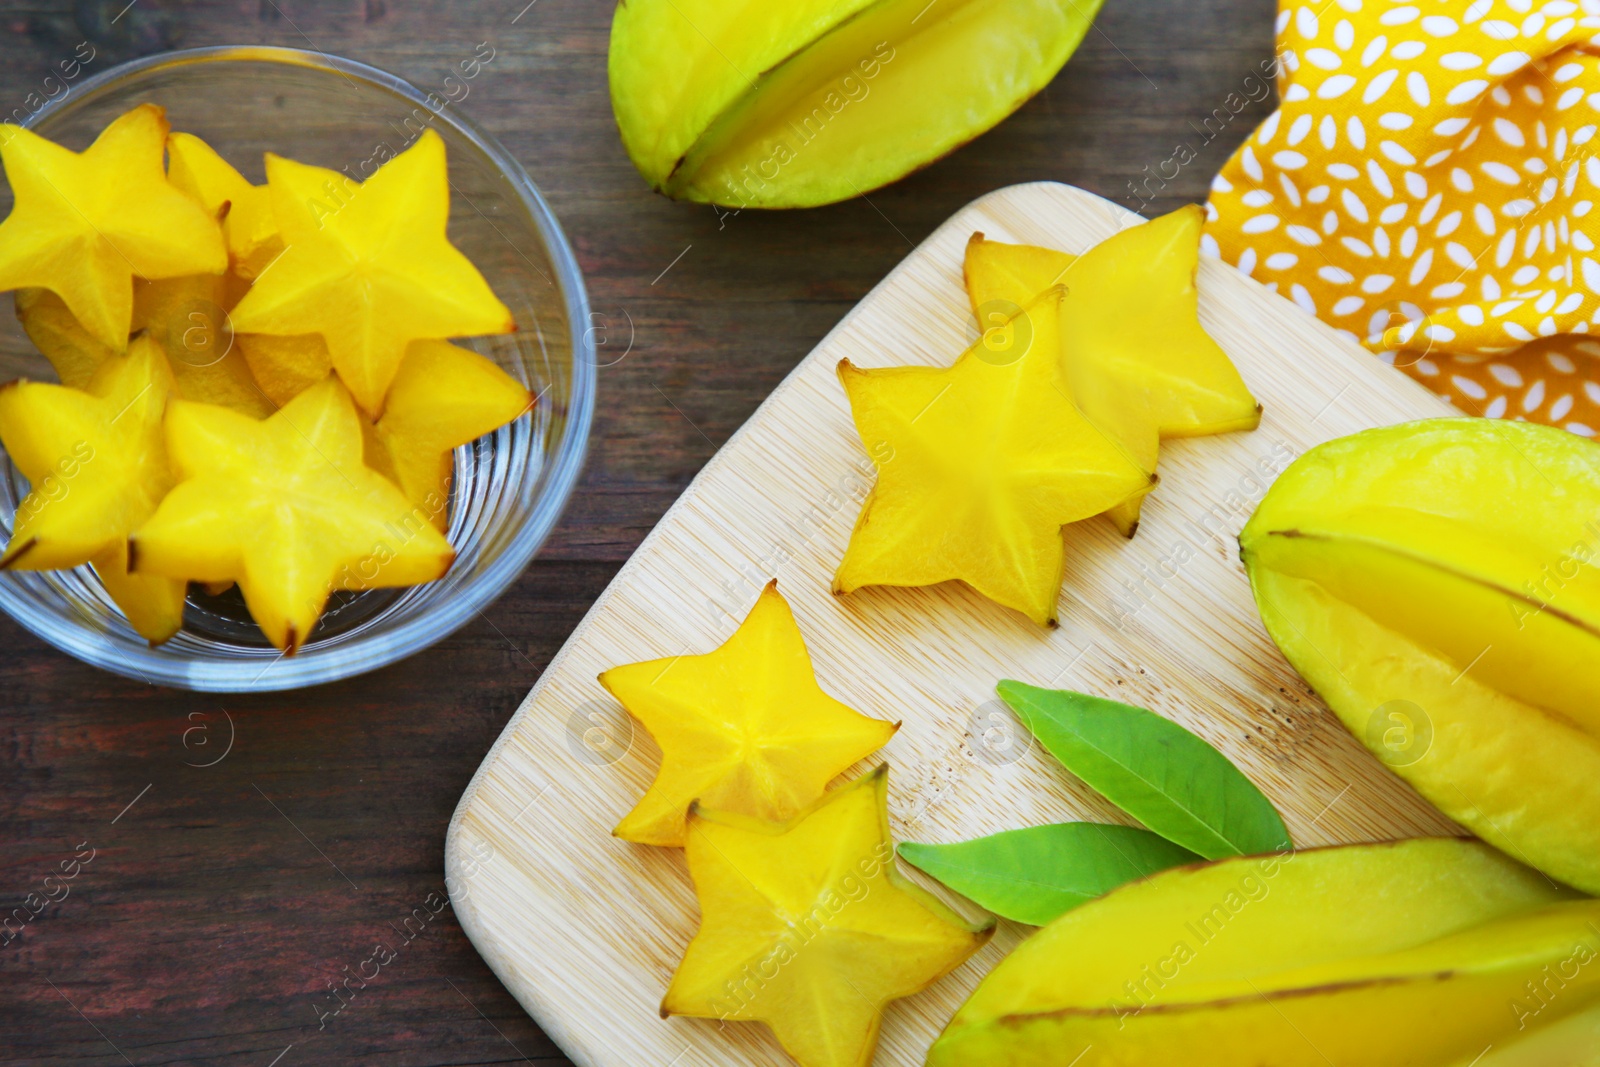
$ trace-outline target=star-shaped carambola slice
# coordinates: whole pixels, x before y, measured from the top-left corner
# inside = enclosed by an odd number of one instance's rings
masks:
[[[93,562],[109,593],[140,634],[155,643],[168,639],[181,626],[184,590],[182,581],[126,581],[126,536],[152,513],[173,482],[161,420],[173,382],[160,348],[144,337],[131,343],[127,355],[110,357],[90,378],[85,391],[59,385],[19,381],[0,388],[0,439],[19,470],[29,479],[31,490],[18,508],[13,539],[0,560],[0,566],[26,570],[61,569]]]
[[[423,509],[442,532],[448,528],[454,450],[507,424],[529,410],[535,400],[531,392],[490,360],[474,352],[443,341],[413,341],[389,391],[385,414],[373,426],[366,454],[366,464],[393,480],[415,505]]]
[[[1203,435],[1256,428],[1262,411],[1228,357],[1199,325],[1195,282],[1202,211],[1193,205],[1122,231],[1078,257],[1032,246],[1003,244],[976,239],[969,244],[965,271],[969,294],[983,330],[996,325],[982,320],[1009,305],[1025,305],[1045,285],[1064,284],[1069,292],[1063,307],[1062,349],[1068,383],[1075,402],[1094,424],[1118,439],[1141,466],[1155,470],[1160,438]],[[1111,517],[1127,537],[1135,533],[1142,496],[1112,509]]]
[[[1063,526],[1102,512],[1150,487],[1155,477],[1131,459],[1121,444],[1091,424],[1068,397],[1059,356],[1059,323],[1064,290],[1056,286],[1029,303],[1011,323],[1003,341],[982,337],[949,368],[908,366],[861,370],[846,360],[838,367],[860,437],[878,468],[878,482],[864,504],[835,579],[835,592],[848,593],[865,586],[927,586],[957,578],[996,602],[1017,609],[1040,624],[1053,624],[1064,564]]]
[[[0,226],[0,290],[39,286],[56,292],[91,336],[118,352],[127,347],[132,310],[132,277],[159,279],[199,273],[221,274],[229,265],[220,225],[198,203],[168,183],[163,160],[168,125],[161,108],[146,103],[115,119],[83,153],[75,153],[20,127],[0,124],[0,158],[16,201],[11,213]]]
[[[417,585],[442,577],[455,556],[448,542],[387,479],[362,465],[362,428],[349,394],[336,378],[328,378],[261,422],[219,406],[172,400],[166,419],[167,448],[180,481],[129,540],[132,573],[209,582],[237,581],[255,621],[275,646],[292,655],[310,635],[332,590]]]
[[[449,192],[444,142],[430,129],[412,147],[387,162],[362,184],[336,172],[267,154],[267,173],[274,211],[286,244],[285,251],[231,312],[237,332],[284,335],[320,333],[326,342],[335,368],[362,408],[374,418],[382,414],[385,395],[411,341],[509,332],[515,328],[510,313],[470,261],[446,239]]]
[[[1061,283],[1067,270],[1077,258],[1074,254],[1037,246],[1010,244],[988,240],[982,232],[975,232],[969,239],[964,258],[963,270],[964,280],[980,331],[986,332],[1003,328],[1004,324],[1022,308],[1016,299],[1023,294],[1029,298]]]
[[[890,1001],[920,992],[965,961],[991,937],[994,921],[976,927],[897,873],[887,813],[887,765],[836,789],[786,823],[765,822],[696,805],[689,819],[686,847],[688,865],[701,906],[701,924],[674,976],[661,1006],[661,1014],[765,1023],[801,1067],[864,1067],[871,1062],[884,1008]]]
[[[722,646],[709,654],[676,656],[615,667],[601,674],[599,680],[646,729],[662,749],[661,769],[644,797],[613,831],[618,837],[642,844],[682,846],[689,805],[697,800],[717,809],[772,820],[786,819],[817,799],[838,774],[887,743],[899,725],[860,714],[824,693],[816,682],[809,654],[794,616],[773,581],[763,590],[750,614]]]
[[[167,139],[168,175],[171,183],[201,204],[209,214],[220,219],[233,268],[245,279],[253,278],[283,250],[268,186],[254,186],[203,140],[192,134],[174,131]]]

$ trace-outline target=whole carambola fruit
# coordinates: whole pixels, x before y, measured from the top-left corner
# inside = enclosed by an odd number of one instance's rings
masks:
[[[1068,912],[1020,945],[983,980],[929,1052],[927,1067],[1325,1067],[1444,1067],[1600,1001],[1599,901],[1585,900],[1477,841],[1433,838],[1236,858],[1161,872]],[[1534,980],[1565,974],[1559,993],[1535,994]]]
[[[1589,893],[1600,893],[1600,567],[1600,445],[1559,429],[1506,421],[1460,418],[1432,420],[1363,432],[1316,447],[1290,466],[1270,490],[1240,536],[1242,554],[1266,628],[1288,659],[1356,735],[1439,809],[1511,855]]]
[[[933,161],[1000,122],[1051,80],[1078,46],[1100,5],[1100,0],[629,0],[616,6],[609,55],[611,96],[624,146],[652,187],[672,197],[737,207],[788,208],[826,204],[871,191]]]

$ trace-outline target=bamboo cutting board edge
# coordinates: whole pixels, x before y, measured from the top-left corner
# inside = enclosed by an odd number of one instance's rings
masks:
[[[870,483],[870,466],[856,441],[839,450],[837,409],[849,420],[832,368],[843,352],[866,366],[912,361],[946,364],[970,338],[965,298],[960,289],[960,251],[969,232],[978,228],[998,239],[1030,241],[1080,251],[1124,226],[1142,221],[1138,216],[1080,190],[1047,182],[1008,187],[978,199],[938,229],[840,321],[716,454],[654,528],[574,630],[505,728],[472,778],[448,826],[445,871],[463,930],[519,1002],[568,1054],[584,1067],[673,1061],[674,1067],[693,1067],[694,1064],[785,1063],[769,1037],[735,1026],[722,1035],[681,1029],[689,1021],[640,1019],[655,1032],[641,1030],[636,1036],[615,1019],[587,1024],[576,1017],[564,981],[552,979],[556,970],[567,970],[566,980],[590,983],[595,1002],[591,1007],[604,1016],[618,998],[626,999],[629,977],[658,999],[665,982],[659,972],[685,942],[684,929],[693,930],[693,893],[687,894],[680,854],[621,845],[607,836],[609,815],[591,821],[606,825],[597,837],[592,825],[554,844],[520,821],[532,809],[536,819],[548,818],[553,805],[542,800],[572,768],[548,760],[551,743],[541,747],[537,712],[545,712],[543,741],[559,739],[562,730],[551,728],[562,707],[559,690],[581,693],[584,686],[594,687],[594,671],[571,670],[593,644],[610,644],[602,665],[688,651],[709,651],[731,628],[752,601],[724,608],[720,628],[700,619],[697,627],[686,613],[693,608],[653,571],[675,553],[689,561],[711,559],[745,575],[755,548],[774,541],[766,530],[757,530],[764,516],[747,502],[719,501],[713,496],[732,480],[758,481],[765,474],[775,497],[789,490],[783,473],[761,469],[762,458],[774,466],[797,458],[802,465],[827,467],[853,451],[856,488]],[[1192,474],[1196,488],[1209,472],[1203,457],[1188,454],[1227,450],[1265,455],[1272,433],[1286,439],[1298,433],[1293,450],[1298,451],[1318,433],[1282,420],[1274,427],[1275,412],[1293,415],[1295,407],[1273,393],[1280,381],[1272,377],[1272,387],[1258,387],[1258,378],[1265,378],[1273,353],[1266,353],[1280,335],[1290,358],[1310,358],[1300,371],[1333,371],[1329,387],[1318,399],[1321,409],[1300,403],[1301,419],[1326,420],[1326,436],[1337,436],[1360,426],[1455,412],[1422,387],[1338,336],[1333,330],[1215,260],[1201,263],[1202,320],[1234,356],[1269,411],[1262,441],[1250,442],[1252,435],[1199,439],[1211,443],[1192,445],[1183,441],[1163,449],[1163,474],[1167,477],[1147,512],[1155,520],[1140,531],[1146,550],[1159,534],[1162,500],[1174,501],[1185,474]],[[814,591],[795,581],[795,570],[802,571],[804,585],[820,582],[825,593],[832,569],[822,566],[830,556],[835,563],[861,494],[853,491],[820,531],[800,544],[801,559],[784,556],[770,569],[783,572],[785,594],[791,597],[825,688],[868,713],[895,699],[870,699],[874,692],[888,687],[863,683],[860,667],[852,674],[828,676],[840,653],[882,634],[871,633],[873,626],[909,631],[932,643],[972,652],[981,660],[990,642],[1020,654],[998,667],[1034,681],[1027,671],[1010,669],[1034,658],[1049,640],[1031,640],[1004,611],[983,605],[968,592],[940,588],[833,602],[837,613],[842,606],[845,618],[820,615]],[[1311,829],[1337,838],[1451,831],[1449,826],[1374,762],[1362,764],[1363,752],[1310,696],[1293,699],[1309,725],[1297,724],[1293,729],[1313,732],[1284,742],[1296,758],[1322,760],[1335,767],[1334,782],[1350,779],[1328,806],[1336,804],[1359,784],[1365,808],[1346,816],[1342,811],[1323,828],[1312,818]],[[1109,625],[1104,611],[1074,603],[1073,567],[1082,558],[1098,575],[1101,564],[1120,558],[1104,554],[1118,551],[1120,539],[1098,530],[1092,545],[1070,563],[1062,632],[1090,639],[1061,675],[1067,674],[1092,649],[1113,661],[1116,686],[1149,673],[1187,678],[1194,659],[1165,655],[1168,634],[1155,642],[1145,631],[1162,623],[1171,607],[1122,594],[1124,614]],[[538,933],[542,920],[560,933],[560,923],[607,913],[616,924],[607,934],[595,934],[595,944],[639,918],[626,911],[631,905],[659,911],[663,929],[657,944],[648,921],[636,921],[634,938],[603,959],[552,959],[562,948]],[[1061,817],[1063,808],[1077,817],[1117,818],[1101,805],[1049,779],[1034,781],[1048,766],[1025,758],[1007,771],[1011,788],[1022,778],[1027,787],[1048,794],[1035,806],[1027,795],[1023,818]],[[912,1041],[892,1009],[877,1063],[920,1063],[916,1036],[926,1037],[928,1021],[945,1015],[965,994],[950,991],[955,976],[912,1001],[938,1000],[938,1008],[913,1014]],[[897,813],[897,830],[926,821],[924,836],[950,839],[950,805],[939,806],[949,791],[940,785],[921,809]],[[1188,649],[1203,664],[1192,673],[1211,682],[1212,704],[1249,687],[1228,677],[1231,665],[1214,650]],[[654,766],[653,756],[638,761],[622,784],[590,768],[587,783],[614,803],[637,798],[641,773],[645,782]],[[952,628],[982,631],[982,647],[950,639],[941,618],[931,625],[919,614],[936,600],[935,609],[955,605],[958,624]],[[620,894],[614,901],[596,893],[599,881],[619,872],[601,869],[594,861],[603,854],[645,882],[660,881],[651,892],[624,880],[610,888]],[[1277,662],[1264,666],[1260,661],[1263,634],[1253,633],[1241,639],[1248,648],[1230,650],[1279,682],[1293,675],[1272,649]],[[788,456],[772,449],[783,420],[804,414],[805,422],[787,427],[807,446]],[[994,946],[957,974],[967,990],[1003,950]],[[1135,556],[1141,575],[1134,578],[1144,590],[1154,589],[1170,601],[1184,593],[1170,588]],[[546,867],[566,863],[572,870],[580,890],[575,895],[548,880]],[[1208,558],[1186,564],[1190,583],[1201,584],[1194,571],[1225,573],[1230,564]],[[622,961],[614,974],[585,969],[585,964],[616,964],[636,949],[649,959],[642,971],[637,959]],[[1270,764],[1257,764],[1222,746],[1260,780],[1276,773]],[[915,668],[926,668],[928,661],[893,663],[910,687],[915,688]],[[906,764],[889,755],[897,770],[939,763],[940,752],[917,754],[923,758]],[[968,673],[993,682],[996,667],[973,663]],[[1122,660],[1119,645],[1147,646],[1139,657]],[[1287,393],[1302,385],[1289,366],[1283,384]],[[700,553],[685,554],[684,542],[705,536]],[[661,634],[679,630],[680,644],[663,646]],[[1268,788],[1280,806],[1298,797]],[[997,945],[1014,944],[1021,932],[995,938]],[[1235,535],[1240,517],[1232,514],[1224,519]],[[1111,649],[1101,648],[1095,636],[1114,638]],[[1238,616],[1238,589],[1226,591]],[[1305,835],[1306,816],[1301,812],[1296,839]],[[745,557],[743,568],[718,553]],[[665,586],[648,594],[642,590],[649,581]],[[491,781],[505,795],[486,796]],[[678,1034],[679,1041],[663,1044],[663,1034]],[[1189,700],[1174,711],[1184,721]],[[930,731],[949,734],[949,722]],[[568,941],[579,952],[590,943]],[[899,305],[892,314],[883,311],[884,304]],[[579,787],[565,799],[585,796]],[[732,504],[732,511],[718,511],[718,504]],[[831,382],[838,396],[824,395]],[[1107,695],[1125,695],[1128,689],[1108,691]],[[670,1049],[682,1045],[675,1061]],[[511,784],[523,787],[513,798]],[[936,343],[918,335],[939,336]]]

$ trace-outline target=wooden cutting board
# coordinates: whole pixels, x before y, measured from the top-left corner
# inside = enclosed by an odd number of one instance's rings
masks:
[[[600,597],[499,738],[461,800],[446,839],[446,876],[458,918],[479,951],[528,1012],[581,1067],[696,1067],[790,1062],[763,1026],[658,1017],[658,1003],[699,918],[682,851],[625,844],[609,833],[654,777],[659,750],[595,681],[612,664],[712,650],[729,635],[773,576],[796,613],[824,689],[864,713],[905,723],[879,757],[891,763],[891,816],[897,840],[949,842],[1009,828],[1073,819],[1126,821],[1026,739],[993,694],[1001,677],[1108,696],[1152,708],[1203,736],[1239,764],[1279,807],[1297,844],[1308,845],[1454,832],[1452,826],[1373,759],[1307,689],[1265,635],[1237,554],[1236,535],[1273,477],[1311,445],[1367,427],[1453,413],[1454,409],[1295,306],[1212,259],[1201,261],[1200,315],[1266,408],[1258,431],[1164,443],[1160,487],[1146,502],[1137,538],[1127,542],[1102,518],[1070,528],[1060,628],[1050,632],[954,583],[918,590],[875,589],[835,598],[829,584],[874,471],[856,435],[834,367],[846,356],[858,365],[949,364],[977,335],[962,286],[962,250],[970,233],[1081,252],[1141,218],[1096,196],[1055,183],[1001,189],[962,210],[912,253],[821,342],[710,462]],[[1031,929],[1003,921],[994,941],[958,971],[887,1012],[876,1065],[914,1065],[973,986]]]

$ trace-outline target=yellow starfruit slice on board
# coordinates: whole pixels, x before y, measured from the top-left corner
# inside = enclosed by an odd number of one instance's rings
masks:
[[[1197,205],[1189,205],[1164,216],[1123,230],[1077,258],[1035,247],[976,240],[969,243],[965,273],[971,299],[983,330],[995,327],[991,319],[1008,305],[1026,306],[1039,283],[1066,285],[1068,294],[1062,310],[1062,354],[1073,399],[1094,424],[1123,443],[1136,462],[1154,471],[1160,439],[1255,429],[1262,411],[1224,350],[1200,327],[1195,280],[1202,213]],[[1111,517],[1127,537],[1135,533],[1142,497],[1111,510]]]
[[[446,237],[450,193],[444,141],[430,129],[408,150],[384,163],[370,178],[359,184],[341,173],[267,154],[267,171],[273,206],[287,248],[231,312],[235,331],[282,335],[319,333],[327,343],[333,365],[363,410],[374,418],[381,416],[386,394],[411,341],[503,333],[515,329],[510,310],[497,298],[480,272]]]
[[[16,201],[12,211],[0,226],[0,290],[39,286],[56,292],[92,337],[118,352],[126,348],[130,331],[133,276],[156,279],[199,273],[222,273],[229,264],[219,223],[192,199],[169,183],[163,163],[168,124],[161,108],[145,103],[114,120],[83,153],[76,153],[17,126],[0,123],[0,160]]]
[[[613,831],[620,838],[644,844],[682,846],[689,805],[697,799],[717,809],[772,820],[789,818],[822,795],[828,784],[851,765],[887,744],[899,724],[864,716],[826,694],[816,682],[811,660],[795,618],[774,582],[767,584],[749,615],[721,647],[707,654],[677,656],[614,667],[599,675],[600,683],[646,728],[662,750],[661,768],[645,796]]]
[[[991,936],[994,920],[977,927],[897,873],[887,813],[887,765],[835,789],[785,824],[693,808],[685,851],[701,909],[701,925],[673,977],[661,1006],[661,1014],[765,1023],[801,1067],[865,1067],[871,1062],[886,1004],[921,991],[968,959]]]
[[[1016,301],[1019,295],[1033,296],[1063,282],[1066,272],[1078,257],[1072,254],[1039,246],[1012,244],[988,240],[981,231],[970,236],[965,252],[963,268],[964,282],[981,332],[1000,328],[1022,309]]]
[[[233,267],[243,278],[253,279],[283,251],[283,243],[277,224],[268,187],[253,185],[203,140],[190,133],[173,132],[167,138],[168,176],[173,185],[193,198],[212,216],[219,218]]]
[[[369,434],[366,464],[393,480],[413,503],[422,508],[442,532],[448,528],[454,450],[507,424],[532,408],[534,395],[488,358],[445,341],[413,341],[391,387],[384,415]]]
[[[1058,354],[1063,289],[1056,286],[1030,301],[1013,321],[1003,344],[982,338],[949,368],[914,366],[861,369],[844,360],[838,367],[862,442],[878,469],[878,482],[864,504],[834,582],[835,592],[847,593],[868,585],[924,586],[958,578],[987,597],[1044,625],[1053,625],[1065,561],[1062,527],[1102,512],[1149,488],[1155,476],[1132,460],[1123,447],[1089,422],[1069,398]]]
[[[278,408],[254,379],[244,355],[236,349],[226,308],[228,281],[226,275],[192,275],[157,281],[135,280],[133,328],[143,331],[161,347],[172,369],[178,395],[185,400],[222,405],[254,418],[265,418]]]
[[[166,419],[167,445],[179,480],[152,517],[129,538],[132,573],[213,582],[236,581],[257,624],[276,647],[291,655],[307,640],[333,590],[414,585],[441,578],[455,558],[449,543],[387,479],[362,465],[362,428],[350,396],[337,379],[330,378],[297,397],[268,419],[258,421],[223,407],[174,399]]]
[[[14,307],[19,320],[30,339],[56,370],[62,385],[86,390],[95,372],[122,349],[111,348],[95,338],[81,325],[62,299],[49,289],[26,288],[14,292]]]
[[[108,592],[140,634],[156,644],[167,639],[181,626],[184,582],[163,580],[128,581],[126,575],[126,539],[129,532],[153,513],[173,481],[161,425],[173,380],[158,346],[147,339],[135,339],[126,355],[110,357],[92,376],[86,391],[59,385],[19,381],[0,388],[0,441],[32,487],[18,508],[12,540],[0,562],[0,567],[34,570],[66,568],[93,562]]]

